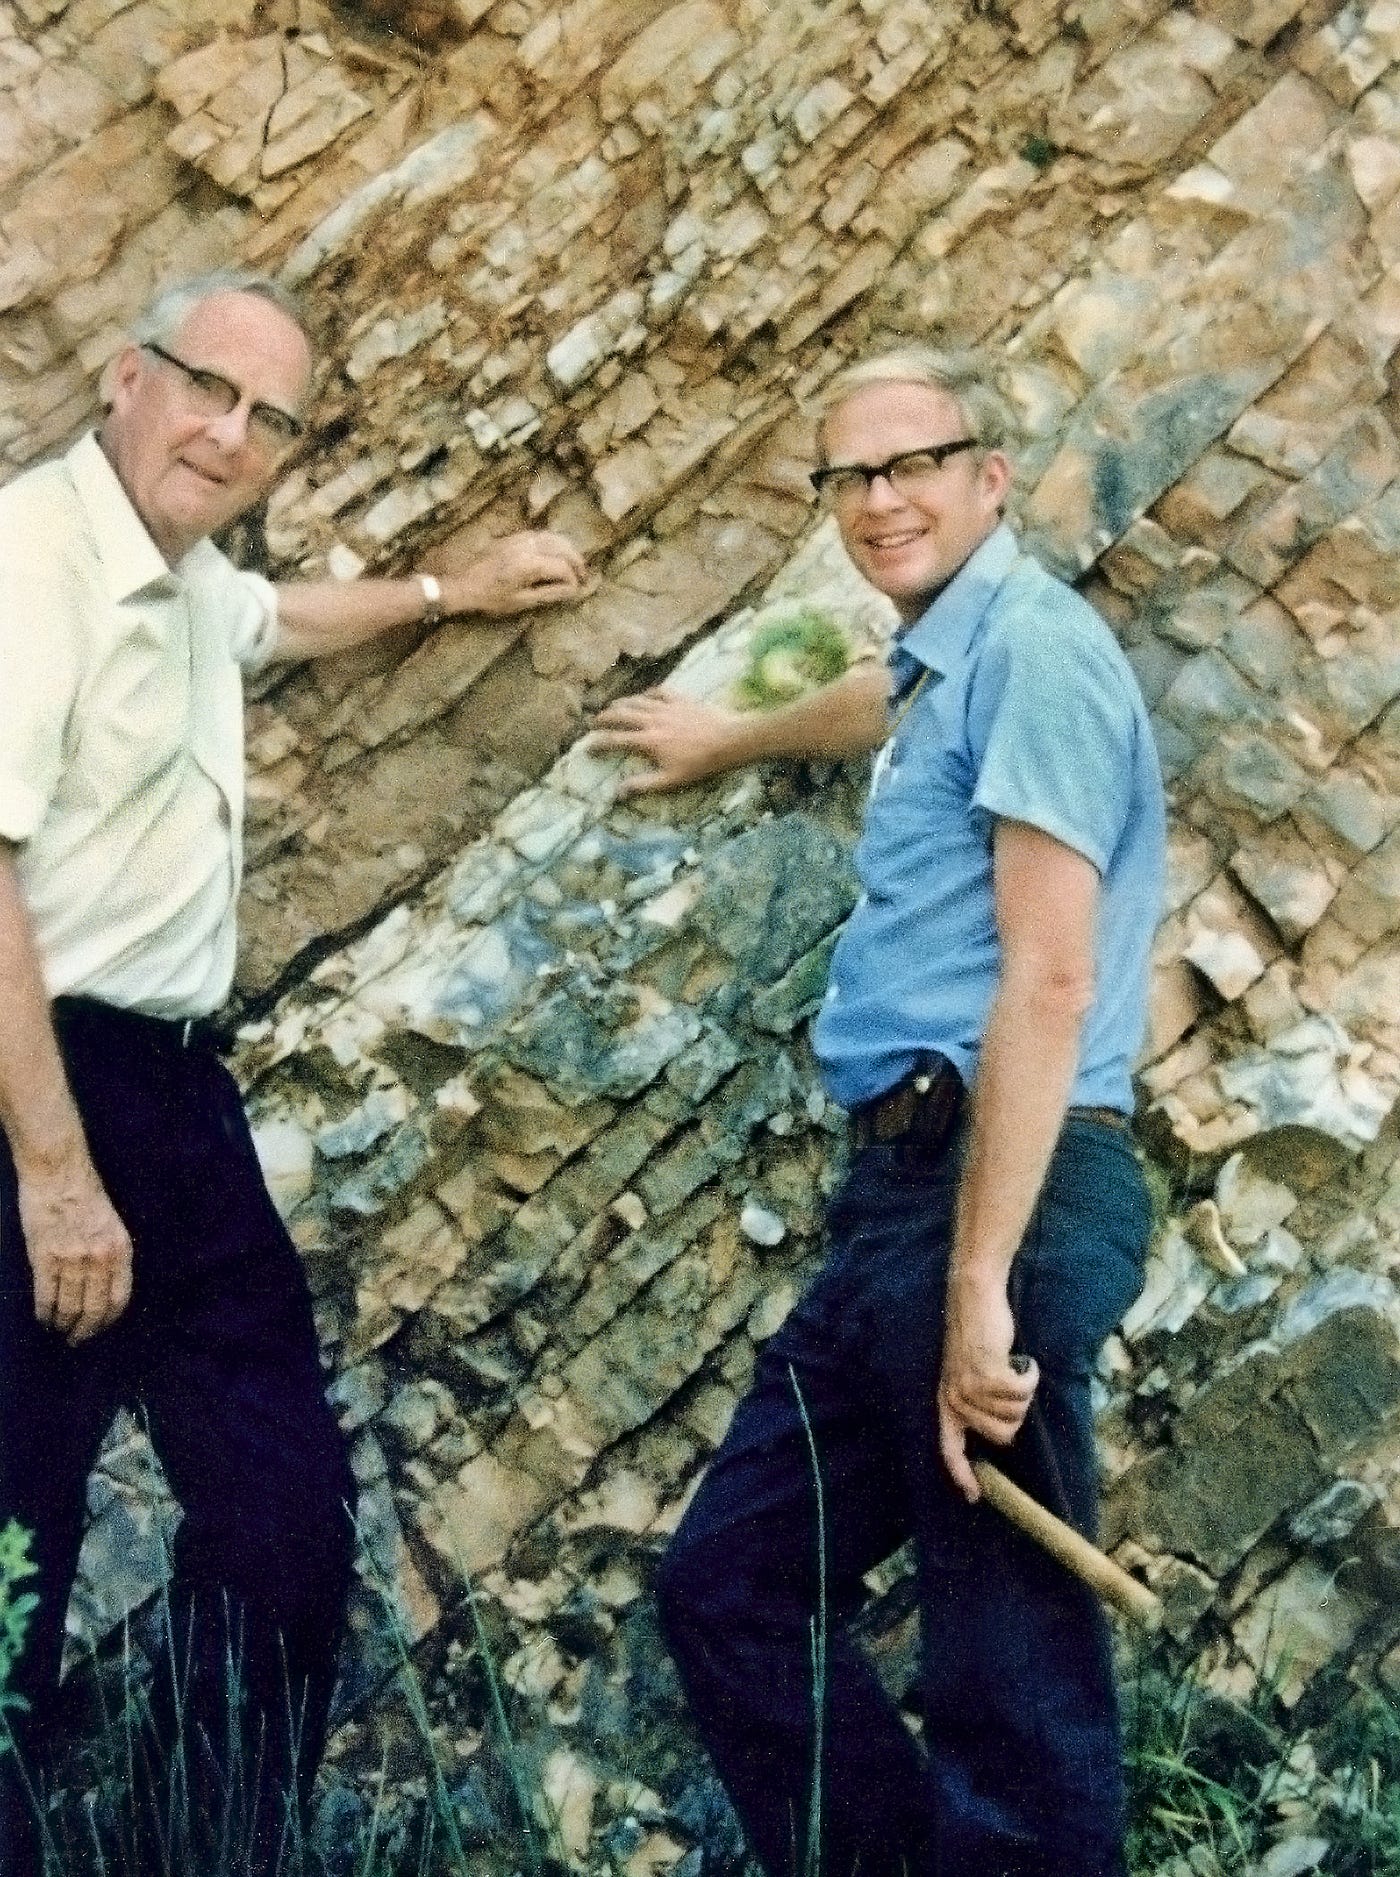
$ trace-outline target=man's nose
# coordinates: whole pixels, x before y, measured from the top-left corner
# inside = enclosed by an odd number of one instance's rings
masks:
[[[231,451],[244,447],[249,440],[249,421],[252,407],[247,399],[241,399],[229,411],[206,420],[205,431],[224,448]]]
[[[895,488],[885,472],[877,472],[869,477],[864,494],[864,505],[866,509],[881,512],[904,506],[904,499]]]

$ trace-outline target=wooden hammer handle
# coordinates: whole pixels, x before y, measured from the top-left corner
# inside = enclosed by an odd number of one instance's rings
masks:
[[[972,1469],[988,1502],[1103,1598],[1138,1623],[1152,1630],[1160,1625],[1162,1606],[1156,1594],[1065,1522],[1056,1517],[985,1459],[974,1460]]]

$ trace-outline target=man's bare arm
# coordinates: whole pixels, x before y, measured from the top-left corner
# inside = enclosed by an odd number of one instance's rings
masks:
[[[110,1325],[126,1308],[131,1292],[131,1242],[91,1163],[83,1127],[69,1088],[55,1037],[28,914],[16,871],[14,846],[0,840],[0,1119],[16,1169],[21,1224],[33,1276],[36,1316],[77,1343]]]
[[[979,1496],[965,1448],[969,1431],[1001,1445],[1011,1442],[1026,1417],[1038,1378],[1033,1363],[1024,1374],[1011,1365],[1015,1329],[1008,1294],[1011,1265],[1035,1207],[1065,1115],[1076,1069],[1083,1021],[1092,1001],[1099,874],[1086,857],[1025,823],[1002,820],[994,833],[994,886],[1002,968],[983,1040],[973,1098],[969,1148],[961,1186],[948,1284],[946,1332],[937,1409],[941,1451],[954,1481],[970,1500]]]
[[[840,759],[877,749],[887,736],[888,673],[884,665],[872,660],[856,664],[840,678],[794,702],[768,711],[738,711],[662,688],[617,700],[600,712],[590,742],[595,749],[615,749],[642,756],[653,765],[651,770],[623,781],[621,795],[678,788],[750,763],[779,759]]]
[[[279,638],[274,655],[279,661],[313,658],[341,652],[393,628],[421,620],[426,604],[419,579],[371,579],[360,581],[289,582],[278,587]],[[500,539],[464,572],[438,575],[442,593],[441,608],[445,617],[469,615],[490,619],[509,617],[533,607],[577,600],[588,590],[588,570],[576,548],[564,536],[541,531],[514,534]]]

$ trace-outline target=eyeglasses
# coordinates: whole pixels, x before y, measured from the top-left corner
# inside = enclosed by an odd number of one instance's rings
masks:
[[[809,480],[823,502],[833,507],[867,497],[877,478],[883,478],[897,495],[906,498],[918,497],[933,483],[949,459],[959,452],[980,447],[978,438],[963,438],[945,443],[898,453],[880,464],[841,464],[822,467],[810,472]]]
[[[190,404],[202,414],[211,417],[228,415],[241,403],[245,394],[236,384],[216,371],[191,365],[154,342],[143,342],[141,348],[177,371],[184,378]],[[250,403],[247,422],[249,434],[260,447],[270,450],[282,449],[304,434],[304,424],[290,412],[263,400]]]

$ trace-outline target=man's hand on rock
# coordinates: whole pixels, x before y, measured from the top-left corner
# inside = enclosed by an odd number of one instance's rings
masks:
[[[624,779],[619,788],[619,796],[675,789],[716,775],[734,765],[733,738],[741,713],[675,692],[659,688],[615,700],[601,711],[589,740],[591,748],[619,750],[641,756],[653,765],[650,771]]]
[[[132,1247],[130,1237],[90,1163],[84,1162],[20,1176],[18,1187],[20,1218],[33,1277],[36,1317],[77,1345],[112,1325],[128,1306],[132,1285]]]
[[[943,1459],[955,1484],[972,1503],[981,1495],[967,1452],[967,1440],[970,1433],[998,1446],[1011,1444],[1029,1412],[1040,1374],[1034,1362],[1024,1358],[1013,1361],[1015,1328],[1004,1281],[960,1277],[955,1273],[949,1281],[943,1358],[937,1400],[938,1438]]]
[[[506,536],[493,543],[464,573],[441,576],[442,608],[445,615],[470,614],[505,618],[534,607],[576,600],[592,589],[587,566],[577,548],[565,536],[545,531],[527,531]]]

